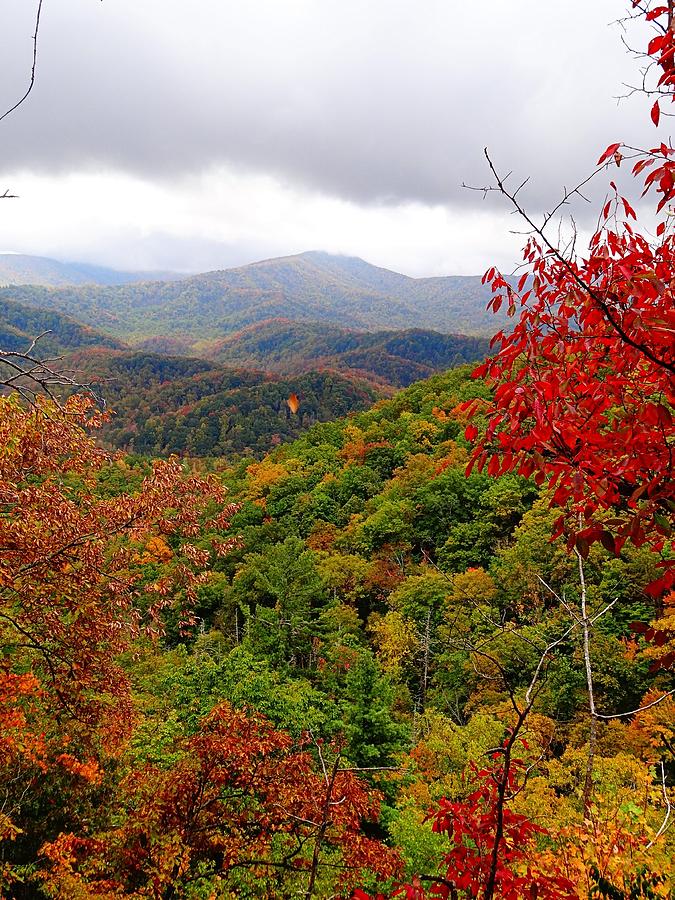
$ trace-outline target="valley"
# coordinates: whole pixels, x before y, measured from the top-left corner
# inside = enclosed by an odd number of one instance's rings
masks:
[[[0,359],[0,900],[675,900],[675,143],[675,3],[431,3],[30,2],[3,4],[0,208]]]
[[[230,456],[243,453],[258,456],[277,444],[294,438],[311,425],[364,409],[398,389],[452,367],[484,358],[489,349],[490,316],[484,309],[487,294],[477,278],[415,279],[378,268],[358,259],[313,252],[175,280],[130,280],[131,274],[20,256],[4,257],[21,268],[21,277],[51,278],[54,284],[16,284],[0,289],[0,340],[5,350],[22,351],[40,334],[38,354],[56,356],[69,378],[88,387],[111,415],[99,434],[108,447],[155,455]],[[463,330],[451,333],[425,327],[429,322]],[[287,402],[291,395],[298,397],[299,409],[293,413]],[[73,283],[58,286],[57,275]]]

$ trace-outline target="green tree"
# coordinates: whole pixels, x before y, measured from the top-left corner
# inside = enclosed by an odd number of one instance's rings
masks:
[[[246,619],[246,640],[258,653],[278,662],[305,668],[316,662],[315,642],[319,615],[329,599],[325,583],[318,570],[316,555],[298,537],[291,537],[270,547],[263,553],[248,554],[234,580],[233,586]]]

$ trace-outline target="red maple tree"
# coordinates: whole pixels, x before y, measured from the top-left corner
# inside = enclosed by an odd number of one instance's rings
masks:
[[[474,788],[465,799],[456,802],[443,797],[430,817],[433,831],[447,837],[449,846],[440,863],[438,872],[415,876],[411,882],[398,887],[390,896],[408,900],[455,900],[459,897],[496,897],[513,900],[530,897],[542,900],[573,900],[577,895],[573,884],[558,871],[552,871],[549,862],[544,866],[538,864],[536,838],[547,834],[546,830],[510,808],[504,803],[519,793],[525,767],[522,761],[509,755],[509,740],[500,752],[494,753],[491,764],[482,769],[473,768],[472,777]],[[373,900],[365,891],[356,890],[353,900]],[[383,894],[375,900],[385,900]]]
[[[663,575],[651,588],[656,595],[675,583],[672,548],[675,496],[673,492],[675,376],[675,229],[669,207],[675,197],[675,150],[664,141],[649,149],[634,148],[615,142],[602,153],[591,179],[614,167],[631,166],[631,175],[641,183],[642,196],[656,195],[655,209],[640,209],[647,220],[656,213],[655,231],[639,227],[637,211],[612,180],[596,229],[583,256],[561,248],[547,236],[551,213],[537,225],[491,164],[500,191],[508,197],[533,230],[524,250],[524,271],[516,284],[493,268],[483,277],[493,290],[492,309],[507,303],[509,314],[517,318],[514,330],[495,335],[496,353],[473,373],[495,384],[494,402],[487,411],[487,428],[475,445],[469,465],[496,474],[515,471],[549,487],[552,504],[560,508],[559,533],[565,530],[571,543],[584,555],[596,540],[615,553],[629,540],[663,554]],[[654,90],[661,95],[652,106],[652,120],[658,125],[663,98],[675,99],[675,35],[672,6],[633,2],[634,15],[643,16],[657,31],[645,52],[659,74]],[[478,439],[478,428],[472,424],[465,430],[468,440]],[[563,200],[566,204],[574,192],[566,192]]]
[[[184,886],[200,882],[234,892],[245,883],[259,897],[314,896],[327,871],[331,889],[343,896],[370,871],[383,880],[401,871],[399,854],[363,832],[364,821],[377,821],[381,797],[352,769],[342,767],[339,747],[331,760],[318,743],[296,742],[257,713],[233,709],[228,703],[222,703],[205,719],[198,733],[180,747],[180,760],[168,770],[150,766],[133,771],[122,786],[115,817],[122,824],[90,838],[64,833],[43,850],[50,864],[45,883],[59,891],[88,891],[83,895],[167,898],[181,895]]]

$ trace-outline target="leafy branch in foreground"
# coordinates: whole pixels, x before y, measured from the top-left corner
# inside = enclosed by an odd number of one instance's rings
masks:
[[[97,490],[97,477],[112,461],[82,429],[97,424],[101,416],[87,399],[77,395],[58,408],[40,396],[26,409],[13,397],[0,399],[0,732],[3,752],[0,773],[7,792],[3,807],[2,834],[23,834],[50,773],[53,780],[68,775],[83,784],[100,785],[105,764],[120,754],[134,721],[129,678],[118,658],[139,635],[157,636],[170,609],[186,625],[191,622],[197,587],[208,577],[204,566],[213,555],[227,553],[233,542],[223,534],[235,507],[228,503],[224,489],[212,479],[189,475],[176,459],[154,463],[137,488],[105,498]],[[15,876],[0,869],[0,890]],[[200,537],[207,522],[214,533],[209,541]],[[39,837],[29,832],[14,843]],[[70,788],[62,787],[65,807]]]
[[[669,208],[675,196],[675,149],[664,141],[651,149],[636,149],[616,142],[603,151],[592,177],[612,167],[632,164],[632,177],[641,181],[642,195],[657,193],[655,235],[638,227],[638,212],[613,181],[583,259],[576,251],[576,228],[569,248],[550,236],[551,213],[538,222],[523,208],[518,189],[512,190],[488,157],[497,187],[524,220],[530,233],[524,252],[525,269],[515,287],[493,267],[483,278],[493,289],[492,309],[497,310],[503,303],[517,320],[512,333],[499,332],[494,339],[498,352],[474,372],[496,386],[485,432],[479,438],[477,426],[469,425],[466,437],[477,441],[469,465],[496,475],[515,471],[549,487],[552,504],[561,509],[558,527],[584,557],[595,541],[617,554],[628,540],[636,546],[647,545],[663,556],[661,576],[651,588],[656,596],[675,583],[672,536],[675,519],[673,481],[675,462],[675,228]],[[675,37],[672,24],[672,6],[633,5],[659,30],[646,52],[661,72],[659,83],[671,98],[675,96]],[[567,205],[574,192],[566,192],[562,204]]]

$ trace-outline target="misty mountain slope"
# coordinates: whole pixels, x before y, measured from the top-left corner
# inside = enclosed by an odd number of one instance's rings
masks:
[[[0,290],[0,296],[46,308],[57,309],[133,344],[149,338],[187,336],[195,342],[227,335],[265,319],[282,317],[299,322],[320,322],[366,331],[417,328],[429,328],[448,333],[490,335],[505,323],[505,319],[487,312],[488,291],[477,276],[416,279],[370,265],[359,259],[314,252],[258,262],[242,267],[197,275],[173,282],[146,282],[113,286],[67,287],[63,288],[13,287]]]
[[[152,279],[178,279],[183,277],[177,273],[163,272],[126,272],[83,263],[66,263],[50,258],[24,254],[0,253],[0,286],[17,285],[36,285],[57,287],[72,285],[95,284],[122,284]]]

